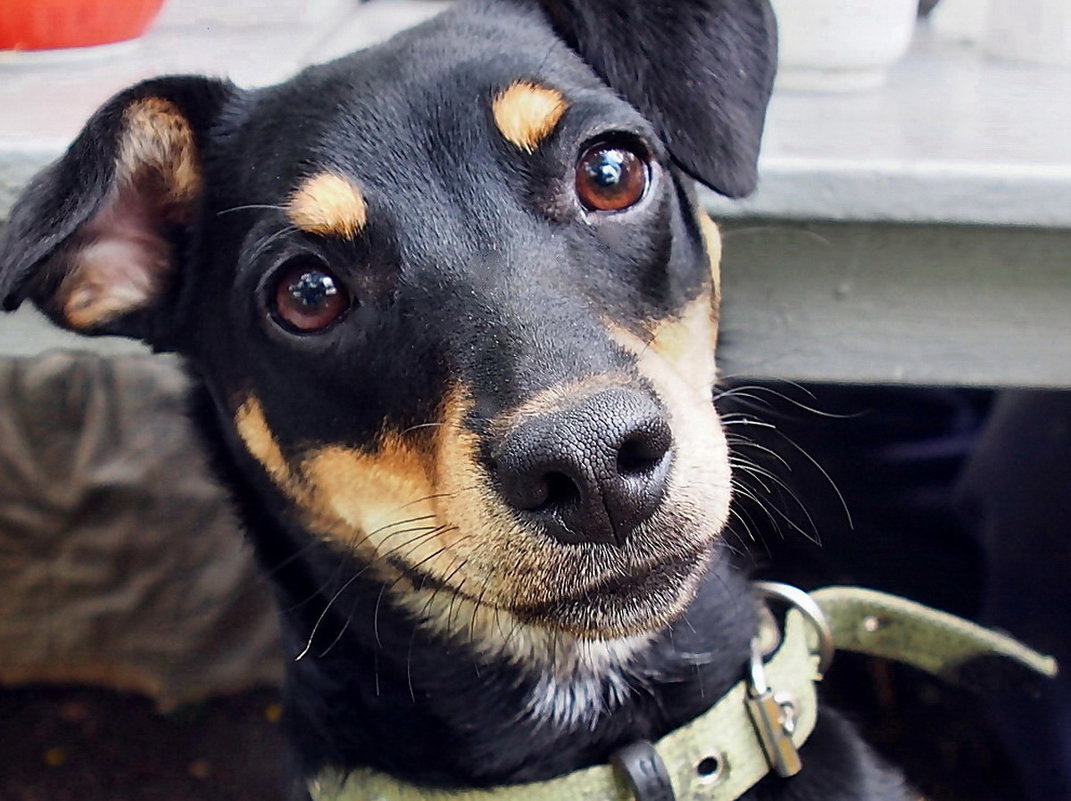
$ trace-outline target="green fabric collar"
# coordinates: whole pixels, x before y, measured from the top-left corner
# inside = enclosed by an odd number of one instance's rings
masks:
[[[835,647],[907,663],[938,676],[955,679],[961,667],[976,657],[998,655],[1047,678],[1056,675],[1056,662],[1004,636],[961,619],[888,594],[852,587],[829,587],[808,595],[784,585],[758,584],[759,594],[779,596],[792,602],[779,648],[766,662],[756,653],[750,673],[705,713],[652,745],[639,743],[642,759],[630,761],[631,771],[602,764],[544,782],[499,787],[488,790],[441,791],[414,786],[377,772],[360,770],[342,776],[326,773],[309,784],[313,801],[645,801],[649,798],[697,801],[734,801],[772,770],[787,776],[798,770],[796,751],[812,733],[817,718],[817,684],[826,622]],[[661,790],[641,791],[644,771],[652,764],[662,779]]]

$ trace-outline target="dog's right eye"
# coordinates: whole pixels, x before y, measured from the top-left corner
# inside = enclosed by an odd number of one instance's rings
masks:
[[[626,142],[601,141],[590,146],[581,154],[576,167],[575,185],[577,196],[585,208],[590,211],[614,212],[626,210],[638,203],[646,192],[650,178],[648,159],[639,148]]]
[[[274,281],[271,302],[271,311],[274,319],[287,329],[299,333],[314,333],[324,330],[344,316],[351,306],[351,299],[342,282],[316,259],[299,259],[280,268]]]

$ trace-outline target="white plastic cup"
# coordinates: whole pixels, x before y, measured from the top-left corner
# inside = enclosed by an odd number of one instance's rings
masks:
[[[883,83],[890,67],[904,55],[910,44],[917,16],[918,0],[772,0],[779,27],[779,72],[777,82],[778,88],[823,91],[857,91],[875,88]]]

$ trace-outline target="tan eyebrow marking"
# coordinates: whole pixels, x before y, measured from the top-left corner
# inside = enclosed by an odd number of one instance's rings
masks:
[[[328,173],[322,173],[306,179],[291,197],[287,209],[288,218],[302,230],[319,235],[331,235],[354,239],[367,224],[367,204],[360,190],[347,179]]]
[[[569,106],[562,94],[556,90],[526,81],[517,81],[504,90],[494,99],[492,109],[496,124],[503,136],[523,151],[530,153],[552,132]]]

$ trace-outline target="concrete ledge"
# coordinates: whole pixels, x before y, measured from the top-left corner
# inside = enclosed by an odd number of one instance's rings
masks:
[[[909,56],[895,67],[886,86],[874,92],[845,94],[776,93],[769,111],[757,194],[743,203],[708,195],[708,205],[718,218],[759,217],[818,220],[881,221],[1071,228],[1071,74],[1067,70],[997,61],[975,49],[943,41],[922,25]],[[445,3],[432,0],[380,0],[365,4],[326,0],[305,4],[303,14],[259,0],[235,0],[222,6],[202,0],[171,0],[162,19],[146,38],[110,51],[63,57],[0,53],[0,203],[0,220],[6,215],[17,192],[33,172],[59,155],[95,108],[116,91],[144,77],[172,72],[197,72],[227,76],[244,86],[264,85],[284,80],[302,67],[376,43],[443,10]]]
[[[724,224],[723,292],[725,297],[720,360],[724,375],[808,381],[937,385],[1060,387],[1071,385],[1071,271],[1071,231],[911,225],[808,223],[761,220]]]

